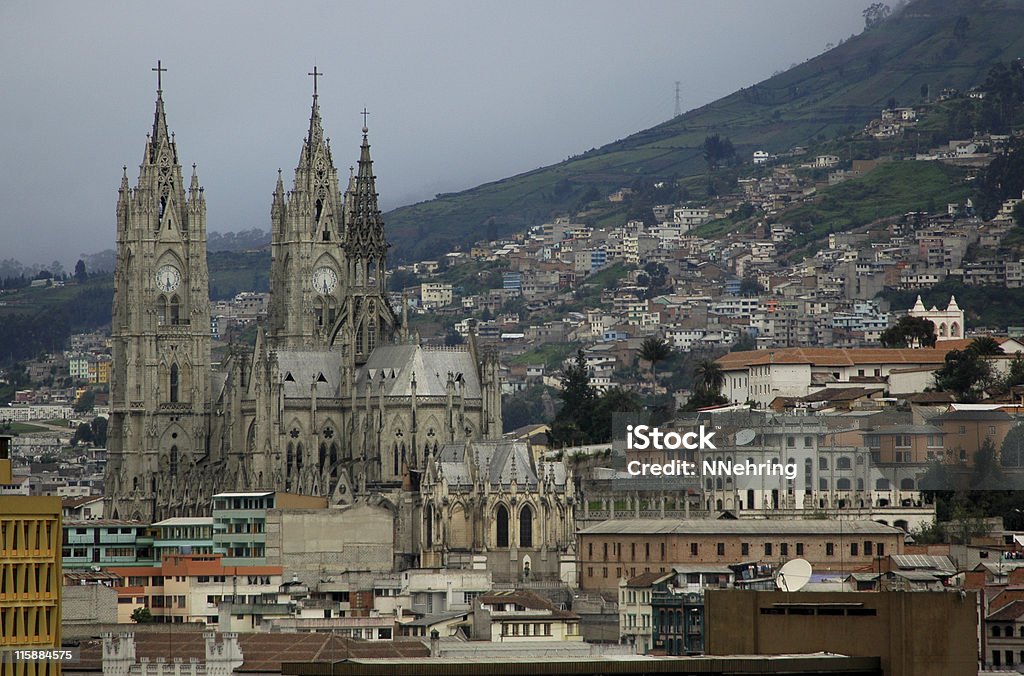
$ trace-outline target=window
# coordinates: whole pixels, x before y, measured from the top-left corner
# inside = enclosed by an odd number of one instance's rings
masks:
[[[499,505],[496,511],[496,547],[509,547],[509,516],[507,508],[503,505]]]
[[[749,543],[745,542],[741,543],[741,555],[745,556],[749,555]]]
[[[721,542],[720,542],[716,544],[717,555],[720,556],[724,556],[725,554],[725,544]]]
[[[664,542],[660,543],[660,550],[661,560],[665,560],[666,554],[666,546]]]
[[[884,543],[880,543],[882,542],[876,544],[876,551],[878,556],[880,557],[884,556]]]
[[[850,544],[850,555],[853,556],[857,556],[858,554],[858,543],[855,542]]]
[[[811,436],[804,436],[804,446],[805,448],[809,448],[813,447],[813,437]]]
[[[799,556],[803,556],[804,554],[804,544],[802,543],[796,543],[796,555]]]
[[[179,370],[176,363],[171,366],[169,378],[169,400],[171,403],[175,403],[179,401]]]
[[[788,448],[792,448],[795,447],[795,437],[791,436],[787,436],[787,441],[786,443]]]
[[[772,544],[770,543],[764,543],[764,552],[765,556],[771,556],[772,554]]]
[[[780,543],[780,555],[783,556],[788,556],[788,543]]]
[[[828,470],[828,457],[819,457],[819,470]]]
[[[519,523],[519,547],[529,548],[533,547],[532,534],[532,525],[533,519],[532,514],[532,510],[528,505],[524,505],[520,512]]]
[[[692,557],[693,556],[697,556],[698,554],[698,543],[694,542],[695,543],[691,543],[690,548]]]
[[[834,556],[834,543],[828,542],[830,543],[826,543],[826,555],[829,556]]]
[[[872,555],[872,541],[864,541],[864,554],[867,555]]]
[[[851,469],[851,462],[849,457],[845,456],[840,456],[837,460],[837,469],[842,470],[847,470]]]

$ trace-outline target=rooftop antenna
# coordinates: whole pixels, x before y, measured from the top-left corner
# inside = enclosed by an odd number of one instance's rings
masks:
[[[810,579],[812,571],[812,567],[809,562],[802,558],[798,558],[789,561],[780,568],[776,574],[775,579],[775,584],[781,591],[788,592],[793,592],[798,591],[807,584]]]
[[[681,115],[680,92],[680,81],[675,81],[675,103],[674,116],[677,117]]]

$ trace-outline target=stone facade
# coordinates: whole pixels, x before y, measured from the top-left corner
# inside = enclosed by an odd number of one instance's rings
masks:
[[[403,568],[418,562],[422,542],[420,480],[443,444],[497,438],[501,433],[500,377],[496,355],[479,353],[472,339],[465,348],[433,349],[421,346],[389,303],[385,285],[387,244],[378,204],[365,126],[357,168],[342,193],[314,94],[308,133],[301,150],[292,190],[286,193],[279,174],[272,202],[272,260],[269,316],[253,347],[233,346],[222,365],[211,365],[205,198],[195,170],[186,193],[175,139],[168,131],[162,94],[159,90],[152,132],[147,142],[136,188],[130,188],[126,170],[119,191],[109,454],[105,512],[116,517],[152,520],[209,513],[211,495],[227,491],[282,490],[327,497],[332,505],[370,504],[382,506],[394,516],[395,564]]]

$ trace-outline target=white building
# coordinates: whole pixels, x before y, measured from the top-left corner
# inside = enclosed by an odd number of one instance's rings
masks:
[[[919,317],[927,319],[933,323],[938,341],[957,340],[963,338],[965,313],[957,304],[954,296],[950,296],[950,301],[945,310],[940,310],[934,305],[930,310],[926,309],[919,294],[914,305],[907,314],[912,317]]]

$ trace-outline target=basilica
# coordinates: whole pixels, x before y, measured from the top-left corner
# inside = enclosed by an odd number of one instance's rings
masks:
[[[448,528],[436,487],[456,461],[456,450],[501,437],[500,369],[495,354],[477,350],[474,340],[459,348],[428,348],[407,327],[404,307],[396,311],[386,291],[387,242],[377,196],[367,128],[363,126],[357,169],[340,178],[323,127],[315,85],[308,127],[289,191],[279,171],[270,208],[272,234],[269,312],[253,346],[233,346],[222,363],[212,363],[206,236],[206,196],[194,166],[186,180],[174,135],[168,131],[162,86],[158,86],[155,113],[134,188],[125,168],[117,198],[117,256],[112,324],[113,361],[105,493],[106,513],[114,518],[152,520],[209,513],[210,497],[216,493],[273,490],[328,497],[331,506],[366,501],[385,505],[395,514],[396,559],[416,563],[425,549],[434,563],[449,544],[442,539]],[[538,532],[520,541],[526,552],[563,548],[572,537],[570,482],[563,471],[534,465],[529,453],[519,454],[520,467],[507,477],[529,504],[531,491],[538,500],[528,515],[502,513],[506,531],[467,538],[460,529],[455,549],[471,552],[509,543],[508,523]],[[561,494],[552,529],[542,523],[541,491],[546,505]],[[486,500],[471,500],[480,519],[488,519]],[[483,483],[455,490],[477,491]]]

